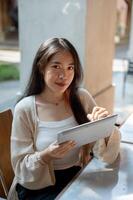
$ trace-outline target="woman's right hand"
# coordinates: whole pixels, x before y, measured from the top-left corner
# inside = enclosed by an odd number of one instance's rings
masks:
[[[46,149],[41,152],[40,153],[41,158],[43,161],[48,163],[51,160],[56,159],[60,159],[64,157],[71,149],[73,149],[76,144],[74,141],[67,141],[65,142],[64,142],[60,144],[59,144],[56,142],[53,143],[49,145]]]
[[[92,111],[92,113],[87,115],[88,119],[91,121],[93,121],[101,119],[105,117],[109,116],[109,114],[107,110],[106,109],[106,108],[95,106]]]

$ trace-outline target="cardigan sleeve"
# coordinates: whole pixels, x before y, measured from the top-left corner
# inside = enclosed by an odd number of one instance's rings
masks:
[[[52,166],[51,162],[48,164],[41,161],[40,157],[40,153],[35,151],[34,144],[33,134],[33,130],[31,128],[30,122],[30,118],[26,111],[25,111],[23,107],[19,106],[16,106],[14,113],[12,128],[11,139],[11,159],[13,168],[15,175],[15,176],[20,184],[27,188],[32,189],[38,189],[43,188],[54,183],[54,176],[51,176]]]
[[[107,145],[106,144],[104,139],[101,139],[97,141],[96,142],[93,148],[93,153],[95,157],[99,159],[108,164],[110,164],[114,162],[118,156],[118,155],[120,151],[120,145],[121,135],[119,129],[116,127],[115,127],[109,138]]]
[[[117,157],[120,151],[120,146],[121,134],[118,128],[116,127],[115,127],[109,138],[109,139],[106,146],[105,139],[100,139],[93,143],[92,142],[93,149],[92,147],[93,154],[95,157],[109,164],[113,163]],[[88,91],[84,89],[80,89],[79,92],[80,98],[83,105],[87,114],[90,114],[95,106],[96,106],[96,102],[95,101],[91,95]]]

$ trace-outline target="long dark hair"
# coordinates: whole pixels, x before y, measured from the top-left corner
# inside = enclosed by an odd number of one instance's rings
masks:
[[[43,66],[43,70],[47,64],[50,60],[52,56],[53,56],[57,53],[62,51],[63,50],[70,52],[73,57],[74,61],[74,77],[72,82],[70,86],[69,87],[69,94],[68,99],[72,110],[76,120],[79,124],[81,124],[89,121],[86,115],[84,108],[81,103],[78,93],[78,88],[83,78],[83,72],[79,57],[77,52],[75,48],[67,39],[61,38],[51,38],[53,39],[48,39],[46,42],[42,43],[36,54],[33,62],[31,75],[25,91],[23,95],[20,99],[21,99],[28,96],[40,94],[44,89],[45,88],[45,84],[42,72],[41,73],[42,69]]]

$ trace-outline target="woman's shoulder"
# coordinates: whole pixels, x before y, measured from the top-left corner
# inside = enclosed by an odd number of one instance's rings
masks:
[[[84,98],[86,99],[86,97],[89,101],[89,99],[92,100],[93,98],[89,91],[87,89],[83,88],[78,88],[78,92],[79,96],[81,99]]]
[[[15,110],[19,111],[31,109],[32,105],[33,107],[34,100],[34,96],[27,96],[29,97],[25,97],[16,104],[15,109]]]
[[[83,88],[84,87],[79,87],[78,90],[77,90],[79,95],[85,95],[83,96],[87,95],[91,95],[90,94],[87,89]]]
[[[91,92],[87,92],[89,91],[84,88],[78,88],[78,91],[79,97],[81,101],[81,102],[85,108],[85,109],[88,114],[88,110],[90,113],[95,105],[96,107],[96,103],[94,99],[90,93]]]

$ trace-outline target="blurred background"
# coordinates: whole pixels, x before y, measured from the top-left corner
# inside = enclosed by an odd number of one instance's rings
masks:
[[[13,109],[15,103],[18,96],[23,92],[29,77],[33,59],[36,51],[43,41],[51,37],[65,37],[71,41],[78,51],[84,69],[85,75],[84,85],[91,93],[99,105],[106,107],[112,113],[119,113],[118,123],[123,123],[128,116],[133,112],[133,28],[133,5],[132,0],[113,0],[109,1],[105,0],[53,0],[46,1],[40,0],[0,0],[0,111],[9,107]]]

